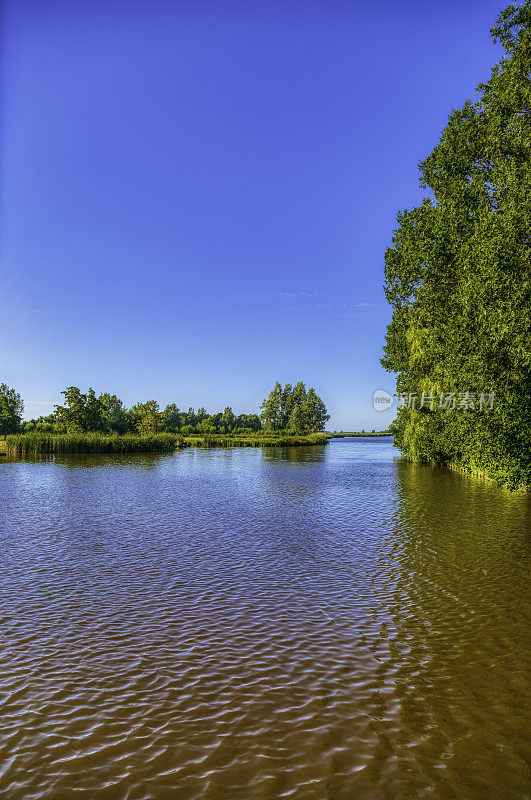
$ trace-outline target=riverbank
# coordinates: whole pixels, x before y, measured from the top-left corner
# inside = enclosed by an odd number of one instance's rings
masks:
[[[211,447],[277,447],[323,445],[329,441],[330,437],[327,433],[317,433],[297,436],[280,433],[259,433],[255,435],[239,436],[235,434],[228,435],[220,434],[191,435],[184,438],[184,444],[188,446]]]
[[[94,432],[89,432],[76,434],[51,434],[36,432],[8,435],[1,444],[4,453],[15,456],[61,453],[125,453],[148,452],[171,452],[182,445],[182,439],[170,433],[164,433],[147,435],[133,434],[105,434]]]
[[[339,438],[362,437],[372,437],[370,438],[385,436],[389,436],[393,435],[388,431],[370,432],[361,431],[363,432],[354,432],[326,433],[331,438]]]
[[[0,453],[15,456],[61,453],[116,453],[169,452],[182,447],[277,447],[319,445],[326,444],[330,437],[324,433],[311,434],[304,436],[270,433],[241,436],[233,434],[207,434],[184,436],[172,433],[161,433],[144,435],[136,434],[104,434],[100,433],[54,434],[31,432],[33,433],[7,435],[0,443]]]

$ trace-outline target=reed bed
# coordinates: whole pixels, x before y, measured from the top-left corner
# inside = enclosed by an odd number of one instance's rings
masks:
[[[209,448],[220,447],[275,447],[321,445],[328,443],[329,437],[323,433],[294,436],[286,434],[239,435],[215,434],[193,435],[184,437],[178,434],[160,433],[146,435],[134,434],[106,434],[94,432],[57,434],[36,431],[6,436],[2,449],[8,455],[21,457],[42,454],[69,453],[126,453],[149,452],[169,452],[184,446],[193,446]]]
[[[328,443],[329,437],[323,433],[295,436],[284,434],[267,434],[254,436],[250,435],[245,436],[218,434],[192,435],[184,438],[184,443],[189,446],[206,447],[275,447],[321,445]]]
[[[6,436],[5,445],[5,452],[10,455],[19,456],[60,453],[124,453],[147,452],[170,452],[182,445],[182,438],[170,433],[160,433],[147,435],[131,434],[104,434],[95,432],[60,434],[52,434],[40,432],[32,432],[23,434],[14,434]]]
[[[361,438],[366,437],[372,438],[379,437],[388,437],[392,435],[389,431],[380,431],[376,432],[352,432],[330,433],[327,434],[329,438],[344,438],[357,437]]]

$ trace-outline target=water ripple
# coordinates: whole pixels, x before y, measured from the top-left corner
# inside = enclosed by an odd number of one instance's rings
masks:
[[[51,462],[13,462],[0,465],[1,510],[0,796],[11,800],[39,798],[180,799],[405,800],[430,797],[445,800],[521,800],[529,796],[529,583],[530,501],[457,474],[400,463],[387,440],[341,440],[322,448],[215,451],[188,450],[171,456],[63,457]]]

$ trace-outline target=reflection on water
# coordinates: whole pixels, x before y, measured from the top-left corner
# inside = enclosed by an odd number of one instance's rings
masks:
[[[50,463],[72,469],[92,467],[129,467],[143,469],[154,469],[163,458],[167,458],[167,454],[155,453],[124,453],[90,454],[83,453],[77,454],[47,454],[43,453],[32,456],[27,456],[23,458],[7,454],[0,463],[20,464],[22,461],[27,464],[37,464]]]
[[[280,461],[303,463],[312,463],[325,460],[326,445],[313,445],[315,446],[297,447],[266,447],[262,449],[262,457],[264,461],[277,463]]]
[[[3,647],[0,653],[0,797],[13,798],[307,798],[313,799],[520,798],[529,797],[526,682],[529,676],[528,602],[530,501],[457,473],[400,463],[386,439],[334,440],[325,448],[186,450],[172,455],[62,456],[50,461],[0,463],[1,589]]]

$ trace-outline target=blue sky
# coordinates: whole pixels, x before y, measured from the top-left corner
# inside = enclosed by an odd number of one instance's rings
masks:
[[[382,291],[385,248],[390,242],[398,210],[420,202],[417,165],[435,146],[452,108],[462,106],[501,55],[488,34],[501,5],[490,0],[386,1],[374,4],[325,0],[249,2],[173,0],[75,2],[7,0],[3,4],[0,159],[0,270],[0,379],[15,387],[24,397],[27,417],[48,413],[67,384],[117,393],[128,405],[148,398],[216,411],[230,404],[236,413],[255,411],[274,381],[303,381],[319,390],[332,415],[330,429],[382,429],[393,415],[372,411],[372,391],[377,388],[394,389],[394,378],[378,365],[390,312]]]

